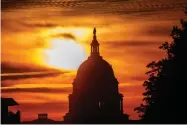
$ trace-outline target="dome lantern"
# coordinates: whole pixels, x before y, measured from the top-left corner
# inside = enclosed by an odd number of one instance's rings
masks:
[[[93,33],[93,39],[91,45],[90,43],[91,47],[91,56],[98,56],[99,54],[99,44],[96,37],[96,28],[94,28]]]

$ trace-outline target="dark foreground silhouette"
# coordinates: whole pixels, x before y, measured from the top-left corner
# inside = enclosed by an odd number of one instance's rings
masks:
[[[157,62],[155,60],[146,66],[151,70],[146,74],[149,75],[149,79],[144,82],[143,85],[146,89],[147,90],[143,93],[144,99],[143,98],[144,103],[140,105],[140,107],[135,108],[135,112],[136,111],[140,114],[140,118],[145,122],[143,123],[187,123],[186,117],[187,109],[187,92],[186,94],[187,88],[187,80],[186,76],[187,66],[187,22],[183,20],[181,20],[181,28],[177,27],[178,26],[173,27],[173,29],[171,33],[171,37],[174,39],[170,43],[166,42],[159,48],[162,49],[167,52],[167,57]]]
[[[91,54],[86,61],[83,62],[80,66],[77,72],[77,75],[73,82],[73,90],[72,94],[69,95],[69,111],[64,117],[64,122],[67,123],[127,123],[128,121],[128,115],[124,114],[123,111],[123,95],[118,92],[118,82],[114,75],[113,69],[112,69],[111,65],[100,56],[99,49],[99,44],[96,37],[96,30],[94,27],[93,35],[93,39],[90,45],[91,45]]]
[[[19,104],[13,99],[11,98],[2,98],[1,96],[1,123],[4,124],[19,124],[20,122],[20,111],[18,111],[15,113],[14,113],[11,111],[9,111],[9,106],[15,106]]]
[[[63,124],[63,121],[56,121],[48,118],[48,114],[38,114],[38,118],[36,119],[35,120],[22,122],[22,124]]]

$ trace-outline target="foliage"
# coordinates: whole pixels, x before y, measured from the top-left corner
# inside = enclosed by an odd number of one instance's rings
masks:
[[[150,69],[146,74],[150,77],[142,84],[145,88],[145,92],[143,94],[144,98],[143,99],[143,103],[138,107],[134,109],[138,114],[139,112],[139,117],[146,123],[182,123],[185,121],[185,117],[187,112],[187,93],[186,95],[187,87],[187,83],[186,74],[185,76],[187,69],[187,21],[181,20],[181,27],[175,26],[173,28],[171,34],[172,39],[174,40],[170,42],[171,43],[166,42],[159,47],[159,48],[167,52],[167,57],[158,61],[153,61],[146,66]]]

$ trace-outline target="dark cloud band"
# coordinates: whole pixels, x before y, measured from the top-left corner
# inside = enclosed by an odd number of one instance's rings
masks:
[[[52,88],[42,87],[40,88],[1,88],[1,92],[6,93],[15,93],[13,92],[18,93],[16,92],[25,93],[23,92],[27,93],[29,92],[36,93],[66,93],[64,94],[71,93],[72,92],[72,88],[68,87],[64,88]]]
[[[2,0],[2,10],[12,10],[24,8],[25,9],[29,7],[30,8],[42,8],[51,7],[55,8],[55,7],[59,8],[63,8],[63,10],[66,8],[74,8],[72,11],[76,14],[91,14],[89,13],[96,14],[107,14],[105,13],[112,14],[117,14],[121,15],[126,14],[140,13],[157,11],[168,10],[175,10],[184,9],[187,5],[187,1],[185,0],[177,0],[179,1],[173,0],[167,0],[163,2],[164,1],[158,0],[148,0],[150,1],[144,0],[140,1],[136,0],[51,0],[47,1],[41,0],[43,1],[33,0]]]
[[[73,34],[69,33],[62,33],[58,34],[52,35],[52,37],[61,37],[67,39],[69,39],[76,40],[75,36]]]
[[[103,42],[103,45],[107,47],[122,47],[120,48],[127,47],[133,47],[148,46],[154,46],[152,45],[156,46],[154,45],[159,46],[160,44],[160,42],[156,42],[144,41],[112,41],[108,42]]]
[[[7,74],[9,75],[1,74],[1,79],[2,81],[7,80],[17,80],[21,79],[36,78],[41,78],[48,77],[52,77],[65,73],[63,72],[45,72],[47,73],[43,72],[45,73],[40,73],[32,74],[34,73],[28,74],[29,73],[25,74],[24,73],[20,75],[20,73],[17,73],[17,76],[15,72],[14,75],[11,73]]]

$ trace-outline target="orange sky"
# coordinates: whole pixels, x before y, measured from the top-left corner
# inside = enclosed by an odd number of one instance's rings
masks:
[[[108,61],[112,65],[115,75],[119,82],[119,90],[124,96],[124,112],[130,115],[130,119],[137,119],[138,115],[132,110],[141,103],[143,89],[142,84],[147,77],[144,73],[147,71],[146,66],[150,61],[159,59],[164,57],[164,53],[157,48],[164,42],[170,40],[170,33],[173,25],[179,24],[179,19],[184,18],[183,7],[187,5],[186,0],[148,0],[131,0],[123,1],[107,0],[100,2],[97,0],[85,1],[75,0],[53,0],[46,2],[34,0],[27,0],[24,2],[9,2],[2,0],[2,16],[1,20],[2,24],[2,48],[1,52],[2,80],[1,89],[3,97],[12,97],[21,105],[17,108],[21,110],[21,120],[31,120],[37,118],[37,113],[48,113],[49,117],[56,120],[62,120],[63,116],[68,110],[68,96],[72,91],[72,82],[75,76],[78,66],[89,56],[90,50],[90,43],[92,39],[92,35],[93,27],[97,27],[97,37],[100,44],[100,52],[104,59]],[[60,72],[55,69],[60,69]]]

